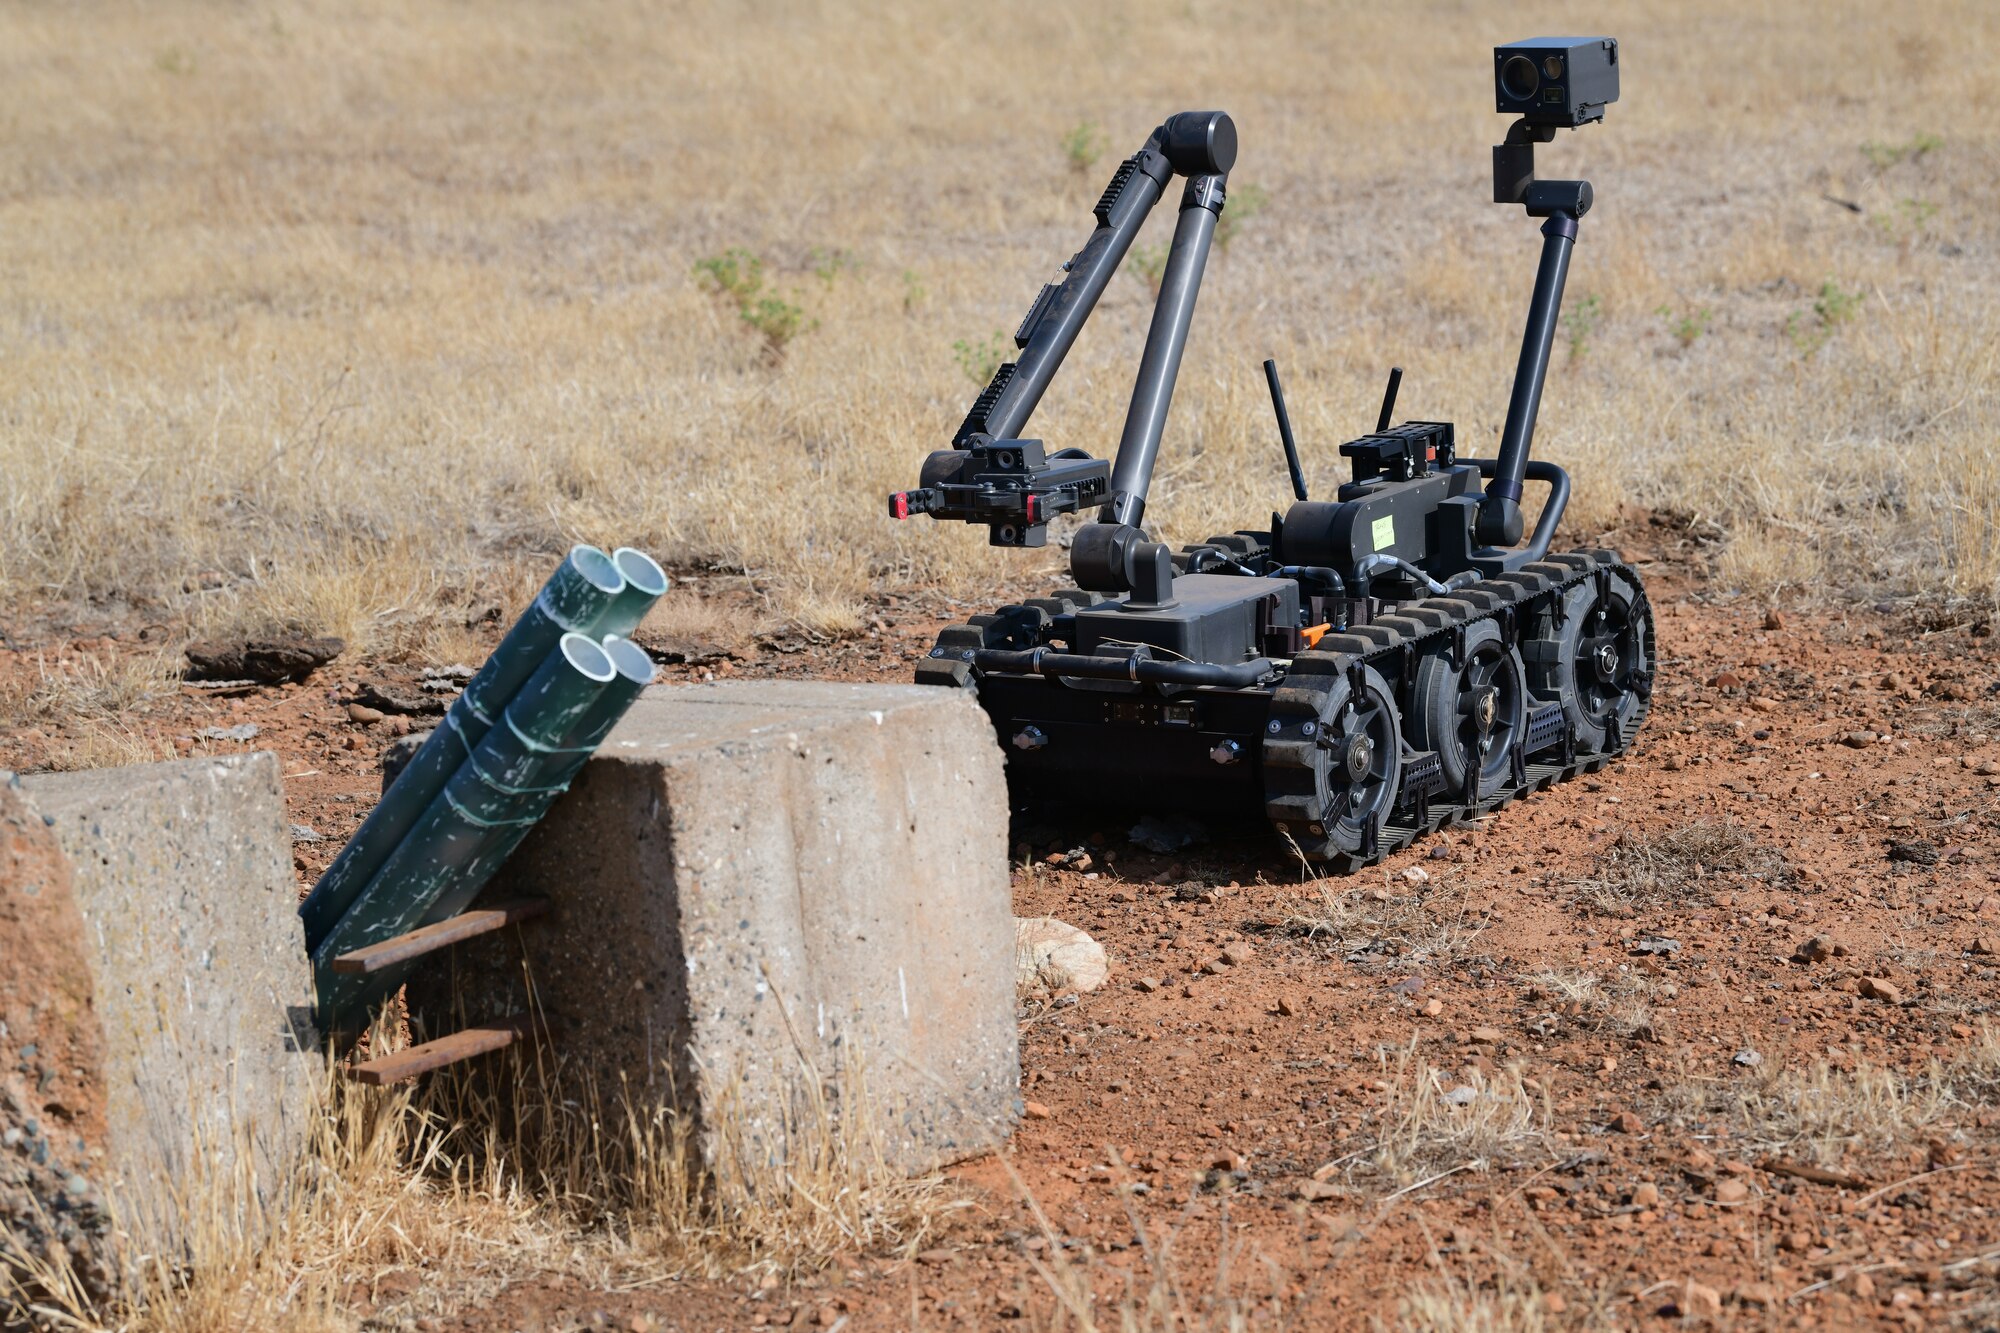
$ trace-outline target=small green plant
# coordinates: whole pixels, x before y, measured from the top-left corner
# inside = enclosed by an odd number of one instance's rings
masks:
[[[1163,243],[1156,245],[1135,245],[1128,254],[1127,268],[1146,285],[1148,289],[1156,298],[1159,294],[1170,249],[1168,244]]]
[[[1662,305],[1656,312],[1666,320],[1668,329],[1683,350],[1688,348],[1709,330],[1712,320],[1712,311],[1708,306],[1688,311],[1676,312],[1670,305]]]
[[[809,252],[809,259],[814,273],[824,285],[830,288],[842,272],[855,268],[858,264],[851,252],[840,249],[816,247]]]
[[[904,269],[901,275],[903,286],[902,308],[906,314],[912,313],[926,301],[928,292],[920,274],[912,269]]]
[[[1828,280],[1823,285],[1813,308],[1815,315],[1828,326],[1836,326],[1851,319],[1864,297],[1860,292],[1846,292],[1839,288],[1835,282]]]
[[[1829,340],[1838,327],[1852,319],[1863,299],[1863,293],[1845,291],[1830,279],[1823,283],[1810,313],[1796,310],[1787,321],[1787,333],[1802,358],[1810,358]]]
[[[1888,212],[1876,214],[1872,219],[1888,238],[1899,243],[1912,240],[1926,232],[1929,224],[1939,211],[1938,205],[1925,200],[1907,197],[1898,201],[1894,209]]]
[[[1945,141],[1939,136],[1928,132],[1920,132],[1906,142],[1898,144],[1870,140],[1861,144],[1861,151],[1877,169],[1885,169],[1906,160],[1917,161],[1925,155],[1942,147]]]
[[[1214,235],[1214,244],[1219,251],[1226,253],[1241,227],[1265,209],[1269,202],[1269,192],[1263,187],[1253,183],[1228,187],[1224,207],[1217,220]]]
[[[704,286],[726,304],[733,306],[740,320],[762,338],[766,357],[774,363],[781,362],[790,343],[801,333],[812,326],[803,307],[765,285],[763,260],[743,247],[733,247],[722,254],[698,261],[694,268]]]
[[[1079,174],[1087,173],[1103,156],[1107,143],[1102,132],[1094,122],[1085,119],[1061,137],[1060,146],[1071,168]]]
[[[173,45],[160,52],[155,59],[156,68],[165,73],[176,76],[186,76],[193,73],[195,66],[193,56],[183,48],[177,45]]]
[[[1597,329],[1602,317],[1602,300],[1597,294],[1591,294],[1576,302],[1562,320],[1566,332],[1570,362],[1577,362],[1583,358],[1589,340]]]
[[[1003,332],[995,331],[989,338],[981,340],[958,339],[953,344],[954,357],[962,372],[975,384],[984,388],[1007,357],[1008,340]]]

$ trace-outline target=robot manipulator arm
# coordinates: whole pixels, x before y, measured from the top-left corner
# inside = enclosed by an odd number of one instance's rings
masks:
[[[997,440],[977,435],[966,448],[934,451],[923,465],[920,488],[891,494],[888,511],[897,520],[926,512],[936,518],[988,525],[990,545],[1009,547],[1040,547],[1046,544],[1046,524],[1052,516],[1102,504],[1108,488],[1110,463],[1070,448],[1048,458],[1040,440]]]

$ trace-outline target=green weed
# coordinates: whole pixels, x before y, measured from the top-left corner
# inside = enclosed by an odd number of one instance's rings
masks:
[[[1668,329],[1683,350],[1688,348],[1709,330],[1712,320],[1712,310],[1705,306],[1695,310],[1677,312],[1669,305],[1661,305],[1656,312],[1666,320]]]
[[[1569,359],[1573,363],[1581,360],[1586,352],[1588,342],[1598,328],[1602,318],[1602,302],[1600,296],[1591,294],[1576,302],[1563,318],[1563,327],[1567,336]]]
[[[1895,144],[1878,141],[1867,141],[1862,144],[1860,150],[1877,169],[1885,169],[1906,160],[1915,161],[1943,146],[1944,141],[1940,136],[1926,132],[1920,132],[1905,143]]]
[[[959,339],[953,343],[953,353],[957,364],[966,377],[983,389],[1007,357],[1010,342],[1003,332],[996,331],[989,338],[980,340]]]
[[[1939,206],[1926,200],[1906,197],[1898,201],[1892,210],[1874,215],[1873,222],[1890,239],[1900,244],[1914,239],[1927,232],[1931,221],[1939,211]]]
[[[812,270],[824,285],[830,288],[842,272],[857,267],[857,261],[851,252],[840,249],[816,247],[809,254]]]
[[[1108,144],[1100,128],[1093,121],[1085,120],[1064,134],[1059,141],[1062,151],[1071,168],[1079,174],[1087,173],[1102,157]]]
[[[1155,298],[1159,294],[1170,249],[1166,242],[1155,245],[1134,245],[1128,255],[1126,268],[1143,282]]]
[[[1228,186],[1225,205],[1217,220],[1213,239],[1215,247],[1225,254],[1241,227],[1265,209],[1269,203],[1269,192],[1263,187],[1253,183]]]
[[[1830,279],[1823,283],[1810,313],[1796,310],[1787,321],[1787,333],[1802,358],[1810,358],[1829,340],[1838,327],[1852,319],[1863,299],[1863,293],[1845,291]]]
[[[704,286],[724,302],[733,306],[740,320],[762,338],[766,357],[775,363],[782,361],[786,348],[801,333],[812,327],[804,308],[766,285],[763,260],[743,247],[733,247],[722,254],[699,260],[694,268]]]

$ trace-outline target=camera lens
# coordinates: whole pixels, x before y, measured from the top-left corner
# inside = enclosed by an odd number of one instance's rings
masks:
[[[1563,64],[1561,57],[1556,55],[1549,55],[1543,62],[1542,68],[1547,77],[1552,80],[1562,78]]]
[[[1534,62],[1524,55],[1517,54],[1508,58],[1502,65],[1499,77],[1501,91],[1510,99],[1518,101],[1532,100],[1539,87],[1540,77]]]

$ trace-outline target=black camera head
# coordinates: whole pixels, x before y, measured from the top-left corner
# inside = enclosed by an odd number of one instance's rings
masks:
[[[1618,45],[1615,38],[1540,37],[1495,47],[1496,109],[1519,117],[1534,126],[1573,128],[1604,118],[1605,107],[1619,97]]]

